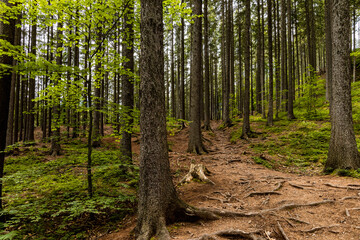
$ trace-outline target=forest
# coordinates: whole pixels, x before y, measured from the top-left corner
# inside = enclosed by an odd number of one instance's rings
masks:
[[[0,0],[0,240],[31,239],[167,240],[172,239],[204,240],[225,239],[317,239],[358,239],[360,234],[359,202],[360,194],[360,95],[359,0],[127,0]]]

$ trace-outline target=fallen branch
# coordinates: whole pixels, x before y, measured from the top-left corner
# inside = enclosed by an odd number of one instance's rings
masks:
[[[214,185],[216,184],[205,175],[209,175],[210,173],[203,164],[191,164],[190,167],[189,171],[178,184],[179,185],[180,185],[186,182],[190,182],[193,179],[197,179],[201,181],[209,183]]]
[[[280,232],[282,236],[285,240],[289,240],[289,239],[286,234],[281,225],[278,221],[277,223],[278,227]]]
[[[348,211],[353,210],[360,210],[360,208],[353,208],[347,209],[346,207],[345,212],[348,217],[350,217],[350,212]]]
[[[325,183],[324,185],[335,188],[345,189],[352,190],[360,190],[360,187],[352,187],[348,185],[349,186],[342,186],[334,185],[329,183]]]

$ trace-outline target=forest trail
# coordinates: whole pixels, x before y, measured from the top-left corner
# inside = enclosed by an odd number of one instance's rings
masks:
[[[266,239],[270,240],[291,239],[314,239],[318,240],[341,239],[360,239],[360,181],[356,179],[334,176],[317,175],[313,176],[275,171],[254,163],[253,157],[265,157],[253,152],[249,146],[251,141],[256,141],[256,139],[242,140],[236,144],[231,144],[229,140],[231,133],[227,130],[218,130],[219,123],[212,122],[213,132],[204,132],[205,144],[210,153],[198,156],[186,153],[188,134],[188,128],[168,138],[169,144],[172,151],[169,154],[175,185],[188,171],[191,163],[203,163],[211,173],[209,177],[216,185],[194,181],[177,187],[181,199],[194,206],[204,208],[215,208],[223,211],[243,213],[244,216],[223,217],[219,220],[177,223],[168,226],[172,239],[228,239],[232,236],[221,235],[221,231],[238,230],[249,233],[255,233],[247,238],[241,237],[239,231],[227,232],[238,235],[231,239]],[[105,240],[120,240],[133,239],[129,236],[136,223],[135,217],[129,217],[123,222],[123,227],[98,239]]]

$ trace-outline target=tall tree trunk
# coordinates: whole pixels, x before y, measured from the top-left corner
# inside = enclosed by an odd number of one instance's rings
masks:
[[[250,78],[250,27],[251,22],[250,21],[250,11],[251,13],[250,4],[250,0],[245,0],[245,27],[244,36],[245,38],[244,45],[245,69],[245,83],[244,104],[244,113],[243,124],[242,133],[244,137],[248,137],[251,134],[250,127]]]
[[[209,49],[208,30],[209,26],[208,25],[208,0],[204,0],[204,46],[205,44],[204,53],[204,59],[205,63],[204,65],[205,69],[204,80],[204,90],[205,94],[204,109],[204,129],[206,130],[210,130],[210,101],[210,93],[209,84],[210,86],[209,79]]]
[[[123,125],[125,129],[122,133],[122,137],[120,146],[121,154],[126,157],[129,162],[132,158],[132,149],[131,140],[133,123],[134,93],[134,63],[134,50],[133,46],[134,42],[133,17],[133,10],[134,6],[132,1],[131,3],[127,8],[127,12],[124,18],[124,28],[127,33],[128,38],[124,39],[123,46],[123,55],[127,60],[123,63],[124,67],[128,72],[122,76],[122,104],[125,111],[124,116]]]
[[[273,50],[273,45],[272,30],[273,32],[272,23],[272,0],[267,0],[268,8],[268,38],[269,58],[269,107],[267,119],[267,125],[272,127],[273,123]]]
[[[244,99],[243,94],[244,96],[243,87],[243,67],[242,69],[243,63],[243,49],[242,40],[243,42],[242,35],[242,24],[241,19],[242,17],[240,13],[240,3],[239,5],[239,17],[238,29],[239,45],[238,49],[239,65],[239,94],[238,99],[239,97],[238,106],[239,116],[242,117],[243,117],[244,104]]]
[[[35,115],[35,111],[34,106],[35,108],[35,102],[33,101],[35,98],[35,76],[31,76],[29,82],[29,97],[28,106],[29,112],[28,119],[29,125],[27,133],[26,140],[30,141],[34,141],[34,135]],[[36,51],[37,39],[36,41],[37,35],[37,25],[33,23],[31,33],[31,53],[35,58],[36,56]]]
[[[350,40],[349,38],[351,26],[349,15],[350,15],[350,8],[349,0],[332,0],[333,4],[332,5],[332,58],[332,93],[331,114],[331,135],[329,147],[328,158],[325,165],[325,171],[331,171],[335,169],[358,169],[360,166],[360,156],[357,147],[353,125],[352,113],[351,90],[351,85],[350,81],[351,77],[350,68]]]
[[[356,51],[356,36],[355,38],[356,30],[356,8],[354,5],[353,14],[353,51]],[[354,55],[353,60],[353,82],[357,81],[356,80],[356,58]]]
[[[59,103],[55,105],[53,109],[55,130],[53,132],[51,142],[51,150],[50,152],[52,156],[56,156],[61,154],[60,135],[60,99],[56,99]],[[58,24],[57,31],[57,41],[56,50],[57,48],[56,61],[57,67],[60,67],[62,64],[62,55],[63,39],[62,41],[63,33],[62,28],[62,24],[61,20]],[[61,78],[61,73],[56,73],[55,85],[59,85],[58,84]]]
[[[0,110],[1,114],[0,121],[0,209],[3,209],[2,200],[3,179],[4,173],[5,153],[7,128],[9,107],[10,99],[11,81],[12,77],[12,72],[11,68],[4,70],[0,76]],[[15,19],[9,19],[8,23],[0,22],[0,39],[6,40],[8,42],[13,45],[15,44]],[[0,58],[0,63],[8,66],[12,68],[13,62],[13,57],[6,55],[2,55]],[[5,4],[9,6],[13,6],[6,0],[0,0]]]
[[[332,27],[331,25],[332,19],[331,15],[332,11],[332,0],[325,0],[325,30],[326,50],[326,97],[330,104],[330,109],[331,111],[332,87]]]
[[[168,155],[166,124],[164,77],[164,67],[162,1],[156,0],[141,1],[141,44],[140,67],[141,84],[140,125],[141,138],[140,167],[139,197],[138,206],[138,221],[135,231],[137,235],[137,240],[149,240],[156,234],[158,239],[170,239],[169,233],[165,224],[181,220],[191,219],[195,209],[182,202],[178,197],[174,186],[172,180]],[[201,0],[195,2],[194,13],[201,14]],[[201,19],[197,18],[194,29],[201,35]],[[198,37],[195,33],[194,37]],[[198,43],[195,39],[194,43]]]
[[[287,118],[290,120],[295,119],[295,117],[293,111],[294,92],[293,89],[294,84],[293,71],[293,57],[292,50],[293,52],[292,45],[292,33],[291,20],[292,22],[291,15],[291,8],[292,10],[291,4],[291,0],[287,0],[287,7],[288,31],[288,57],[287,55],[288,63],[288,107]]]
[[[171,92],[171,117],[175,118],[176,116],[176,103],[175,98],[176,100],[175,89],[175,68],[174,51],[174,25],[171,31],[171,64],[170,68],[171,67],[170,71],[171,71]]]
[[[180,119],[185,119],[185,43],[184,39],[185,33],[185,25],[184,18],[181,18],[181,34],[180,38],[181,38],[180,42],[181,60],[181,70],[179,98],[179,107],[180,113],[179,111]],[[181,124],[182,129],[183,128],[185,127],[184,122],[181,123]],[[182,0],[182,4],[183,2],[185,0]]]
[[[204,146],[202,142],[201,127],[201,116],[200,107],[201,97],[200,90],[201,92],[202,62],[202,23],[201,25],[202,18],[196,18],[193,25],[192,32],[192,54],[191,77],[191,104],[190,108],[191,114],[191,118],[188,147],[187,151],[196,153],[200,154],[207,151]],[[202,7],[201,0],[195,0],[193,7],[193,13],[197,15],[202,15]]]
[[[101,68],[102,68],[102,54],[100,49],[96,54],[95,67],[95,76],[94,97],[95,97],[94,102],[94,118],[93,129],[92,146],[95,148],[100,147],[101,143],[100,128],[100,120],[101,116],[100,112],[101,108],[101,84],[103,76]],[[100,46],[102,39],[102,28],[98,27],[97,32],[96,38],[96,42],[99,48],[103,48]]]
[[[280,51],[281,47],[280,38],[280,21],[279,0],[276,0],[276,26],[276,52],[275,50],[276,58],[276,73],[275,71],[276,77],[276,87],[275,85],[276,91],[276,118],[280,117],[278,115],[280,111],[281,103],[281,94],[280,90],[281,78],[281,62],[281,55]]]
[[[8,146],[14,144],[17,139],[18,123],[18,112],[19,90],[20,86],[17,86],[17,82],[19,82],[18,77],[18,73],[17,75],[16,71],[12,71],[11,76],[11,88],[10,97],[9,110],[8,121],[6,146]],[[20,46],[21,42],[21,27],[17,27],[15,28],[14,37],[14,45],[16,46]],[[21,23],[20,19],[21,17],[20,15],[19,17],[16,21],[16,25]],[[17,66],[17,61],[13,58],[13,66]]]
[[[261,77],[262,73],[261,72],[262,64],[261,60],[262,46],[262,39],[261,34],[262,36],[261,29],[261,11],[260,0],[257,0],[257,62],[256,81],[256,110],[259,114],[260,113],[262,112],[261,101]]]
[[[288,90],[286,86],[287,86],[287,58],[286,54],[288,47],[287,49],[286,36],[286,2],[285,0],[281,0],[281,80],[282,94],[282,98],[284,105],[283,105],[286,110],[287,106],[287,101],[288,95],[287,90]]]

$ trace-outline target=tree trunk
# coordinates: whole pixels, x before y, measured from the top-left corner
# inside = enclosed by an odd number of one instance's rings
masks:
[[[168,155],[166,124],[164,77],[163,24],[163,15],[162,1],[156,0],[141,1],[141,43],[140,66],[141,85],[140,108],[140,125],[141,137],[140,168],[139,196],[138,207],[138,222],[135,230],[138,240],[149,240],[155,235],[162,240],[170,240],[170,236],[165,224],[180,220],[184,220],[189,217],[186,213],[188,206],[179,200],[174,186],[172,180]],[[201,9],[201,0],[195,3],[195,10]],[[195,20],[196,27],[201,27],[201,19]],[[194,11],[195,14],[199,14],[199,11]]]
[[[286,54],[287,50],[286,35],[286,2],[285,0],[281,0],[281,78],[282,96],[283,104],[285,105],[282,105],[286,110],[287,106],[287,99],[288,95],[287,90],[287,65]]]
[[[195,18],[192,30],[192,54],[191,77],[191,105],[190,109],[191,113],[191,118],[188,147],[187,152],[193,152],[199,154],[207,152],[202,142],[201,127],[201,118],[200,105],[201,100],[200,93],[201,89],[202,65],[202,26],[201,22],[202,18]],[[193,13],[197,15],[202,15],[201,0],[195,0],[193,7]]]
[[[291,5],[291,0],[287,0],[287,7],[288,31],[288,57],[287,55],[288,63],[288,107],[287,118],[290,120],[295,119],[295,117],[293,111],[294,92],[293,89],[294,82],[293,73],[293,57],[292,50],[293,52],[292,45],[292,35],[291,20],[292,22],[291,15],[291,9],[292,9]]]
[[[127,60],[123,63],[124,69],[128,72],[122,76],[122,104],[125,110],[124,114],[123,126],[125,129],[122,133],[120,148],[122,156],[126,157],[127,161],[131,162],[132,156],[132,148],[131,141],[133,122],[134,95],[134,65],[134,50],[133,46],[134,42],[133,17],[133,7],[134,9],[133,2],[127,7],[127,12],[124,18],[124,28],[127,33],[127,37],[124,41],[122,49],[123,49],[123,55]]]
[[[267,0],[268,8],[268,34],[269,62],[269,107],[267,119],[267,125],[272,127],[273,123],[273,50],[272,52],[273,47],[272,30],[273,32],[272,23],[272,0]]]
[[[332,93],[331,116],[331,136],[327,161],[325,165],[325,171],[331,171],[335,169],[358,169],[360,166],[360,156],[357,147],[353,125],[352,112],[351,92],[350,53],[350,41],[349,37],[350,33],[350,19],[349,0],[333,0],[332,19],[332,58]]]
[[[3,209],[2,202],[2,195],[3,183],[2,181],[4,174],[5,153],[7,128],[9,107],[10,99],[11,81],[12,77],[12,71],[10,68],[4,70],[0,76],[0,110],[1,114],[0,121],[0,209]],[[8,42],[13,45],[15,44],[15,19],[10,19],[8,23],[0,22],[0,38]],[[8,66],[12,68],[13,62],[13,57],[7,55],[3,55],[0,59],[0,63]],[[6,0],[1,0],[5,5],[11,6],[11,4]]]
[[[260,8],[261,10],[260,4],[260,0],[257,0],[257,62],[256,81],[256,110],[259,114],[260,113],[262,112],[261,101],[261,73],[262,64],[261,60],[262,44],[262,39],[261,34],[262,36],[261,29],[261,15]]]
[[[58,99],[58,104],[54,106],[53,110],[55,122],[54,121],[55,129],[52,135],[51,143],[51,147],[50,154],[53,156],[57,156],[61,154],[60,137],[60,99]],[[62,24],[61,20],[58,24],[57,33],[57,43],[56,50],[57,48],[56,61],[57,67],[60,67],[62,64],[62,55],[63,39],[62,41],[63,33],[62,28]],[[56,74],[55,85],[57,85],[60,80],[62,74],[58,73],[54,73]]]
[[[27,141],[34,141],[34,135],[35,115],[35,111],[34,106],[35,108],[35,102],[33,101],[35,98],[35,76],[31,76],[29,82],[29,97],[28,106],[29,112],[28,119],[29,125],[26,138]],[[31,55],[32,53],[35,58],[36,56],[36,50],[37,40],[36,42],[37,34],[37,26],[35,23],[33,26],[32,24],[31,35]]]
[[[181,37],[180,44],[180,48],[181,54],[180,52],[181,58],[180,84],[179,99],[179,113],[180,119],[185,119],[185,43],[184,42],[185,28],[184,24],[185,26],[184,18],[181,18],[181,34],[180,39]],[[183,128],[185,127],[184,122],[181,122],[181,127]],[[182,4],[183,2],[185,0],[182,0]]]
[[[209,102],[210,98],[209,81],[209,51],[208,28],[208,0],[205,0],[204,3],[204,46],[205,44],[204,53],[204,60],[205,62],[204,67],[205,65],[204,84],[205,98],[204,105],[204,129],[206,130],[210,130],[210,106]]]
[[[332,28],[331,24],[332,20],[331,16],[332,6],[332,0],[325,0],[325,30],[326,50],[326,99],[329,101],[330,105],[330,109],[331,111],[332,87]]]
[[[244,36],[245,38],[244,45],[245,69],[245,82],[244,103],[244,113],[243,124],[242,133],[244,137],[246,137],[251,134],[250,133],[250,79],[250,23],[251,25],[250,18],[250,11],[251,13],[250,4],[250,0],[245,0],[245,27]]]

